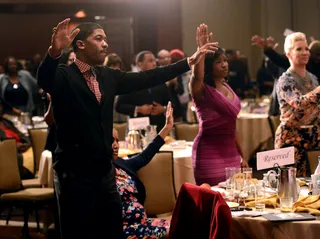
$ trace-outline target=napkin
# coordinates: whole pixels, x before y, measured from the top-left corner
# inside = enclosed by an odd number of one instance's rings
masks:
[[[293,206],[293,211],[296,212],[307,212],[311,214],[316,216],[320,216],[320,195],[308,195],[310,196],[303,197],[298,200]]]
[[[297,183],[298,182],[300,187],[307,186],[307,182],[303,180],[299,179],[297,179]]]
[[[263,199],[264,203],[265,201],[265,206],[271,208],[276,208],[280,206],[280,201],[278,195],[272,195],[264,198],[260,198],[258,199]],[[248,198],[243,202],[245,202],[245,206],[251,207],[255,207],[255,198]]]

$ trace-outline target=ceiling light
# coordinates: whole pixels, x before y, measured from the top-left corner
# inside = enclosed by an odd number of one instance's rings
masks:
[[[85,18],[86,16],[86,12],[85,14],[84,10],[79,10],[75,15],[76,18]]]

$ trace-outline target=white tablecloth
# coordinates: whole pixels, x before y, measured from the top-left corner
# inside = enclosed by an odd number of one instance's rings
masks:
[[[237,120],[237,130],[239,134],[241,143],[242,144],[242,148],[246,156],[250,157],[255,150],[261,143],[266,141],[272,137],[271,130],[268,121],[268,116],[269,115],[265,114],[240,113]]]

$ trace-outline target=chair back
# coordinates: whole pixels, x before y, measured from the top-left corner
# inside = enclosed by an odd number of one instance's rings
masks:
[[[0,142],[0,193],[17,191],[22,188],[21,187],[21,180],[19,172],[17,156],[17,147],[15,139],[7,139],[5,140]]]
[[[273,139],[275,139],[275,134],[277,129],[280,124],[281,120],[280,122],[280,116],[268,116],[268,120],[272,135]]]
[[[315,170],[318,165],[318,156],[320,156],[320,150],[315,150],[313,151],[307,151],[307,154],[310,165],[311,174],[313,174]]]
[[[231,230],[232,218],[230,209],[221,195],[221,194],[212,190],[194,185],[186,182],[181,188],[179,194],[175,208],[172,216],[170,229],[169,238],[173,239],[188,238],[201,238],[216,239],[220,238],[229,239]]]
[[[178,123],[176,124],[175,125],[175,136],[177,140],[180,140],[193,141],[196,136],[197,136],[199,129],[199,124],[180,123]]]
[[[148,215],[149,216],[153,216],[170,212],[172,212],[176,201],[176,196],[174,184],[173,151],[161,151],[154,156],[150,163],[138,171],[137,175],[144,185],[146,190],[146,198],[144,206]]]
[[[29,134],[33,151],[34,159],[34,173],[36,174],[38,172],[41,155],[44,150],[46,142],[47,134],[47,129],[45,128],[39,128],[35,129],[29,129]]]
[[[127,123],[114,123],[113,126],[118,132],[119,138],[120,141],[124,141],[126,136],[127,128]]]

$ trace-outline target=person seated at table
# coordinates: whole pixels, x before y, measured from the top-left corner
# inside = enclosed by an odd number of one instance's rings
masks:
[[[113,136],[114,140],[112,145],[113,153],[113,163],[116,169],[116,177],[117,189],[120,195],[123,207],[123,226],[125,238],[164,238],[168,232],[170,225],[170,220],[156,219],[154,220],[147,217],[143,204],[145,200],[146,194],[144,186],[137,176],[136,172],[148,164],[159,150],[165,142],[164,139],[172,129],[174,120],[173,119],[173,110],[171,106],[171,102],[169,102],[167,108],[165,125],[154,140],[153,140],[143,152],[127,160],[118,157],[119,144],[118,143],[118,132],[113,128]]]
[[[27,172],[23,167],[23,158],[22,153],[26,152],[30,147],[31,143],[28,137],[18,130],[10,120],[3,118],[4,108],[3,103],[0,98],[0,141],[1,141],[12,138],[16,140],[18,154],[17,155],[18,164],[20,176],[23,179],[30,178],[31,176],[31,172]]]
[[[295,165],[297,168],[297,176],[303,177],[310,176],[310,165],[308,160],[306,150],[319,149],[320,128],[319,115],[319,110],[320,88],[316,77],[307,71],[306,67],[309,60],[310,54],[305,34],[300,32],[296,32],[287,36],[285,40],[284,47],[285,52],[290,62],[290,66],[287,71],[282,74],[278,81],[276,88],[281,114],[280,118],[281,122],[276,132],[275,141],[275,148],[283,148],[293,146],[295,147]]]

